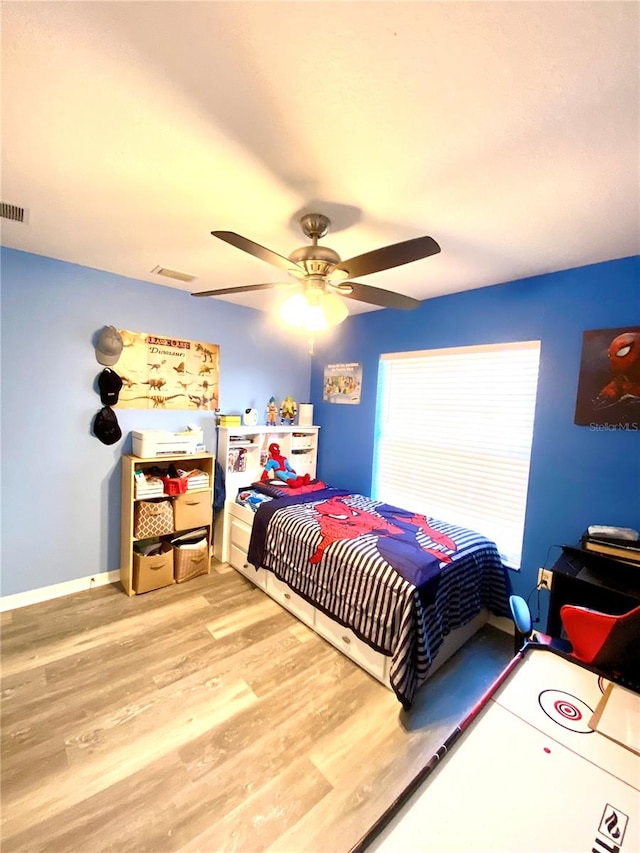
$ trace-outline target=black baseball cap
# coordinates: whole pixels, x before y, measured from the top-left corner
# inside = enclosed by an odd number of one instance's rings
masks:
[[[105,406],[95,416],[93,428],[94,435],[104,444],[109,445],[116,443],[123,436],[115,414],[110,407]]]
[[[101,402],[106,406],[112,406],[117,404],[120,390],[121,390],[123,383],[119,375],[109,368],[105,368],[100,374],[98,378],[98,382],[100,393]]]

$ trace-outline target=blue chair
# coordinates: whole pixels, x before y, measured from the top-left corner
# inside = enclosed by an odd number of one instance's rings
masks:
[[[518,653],[526,643],[533,643],[551,646],[565,653],[570,653],[572,649],[571,643],[559,638],[553,638],[548,635],[538,631],[534,631],[529,605],[523,597],[512,594],[509,598],[509,605],[515,626],[514,647],[514,654]]]

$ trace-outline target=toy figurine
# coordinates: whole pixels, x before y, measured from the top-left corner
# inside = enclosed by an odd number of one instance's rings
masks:
[[[288,395],[281,404],[280,411],[280,420],[281,424],[286,424],[290,425],[293,424],[296,416],[297,406],[290,395]]]
[[[269,400],[266,410],[266,424],[272,426],[277,425],[277,420],[278,412],[276,403],[273,395]]]
[[[289,487],[294,488],[306,485],[310,482],[310,477],[308,473],[303,476],[299,476],[291,466],[286,457],[281,454],[280,447],[276,442],[269,445],[269,457],[264,467],[261,477],[262,481],[273,479],[277,479],[287,484]]]

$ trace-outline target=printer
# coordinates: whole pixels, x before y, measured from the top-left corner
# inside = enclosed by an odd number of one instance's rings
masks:
[[[202,435],[201,431],[173,432],[156,429],[148,429],[150,430],[132,431],[133,455],[144,458],[196,453],[202,440]]]

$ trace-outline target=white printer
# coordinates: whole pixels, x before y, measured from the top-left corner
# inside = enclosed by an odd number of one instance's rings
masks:
[[[133,455],[144,458],[196,453],[198,444],[202,439],[202,432],[183,432],[177,433],[156,429],[132,431]]]

